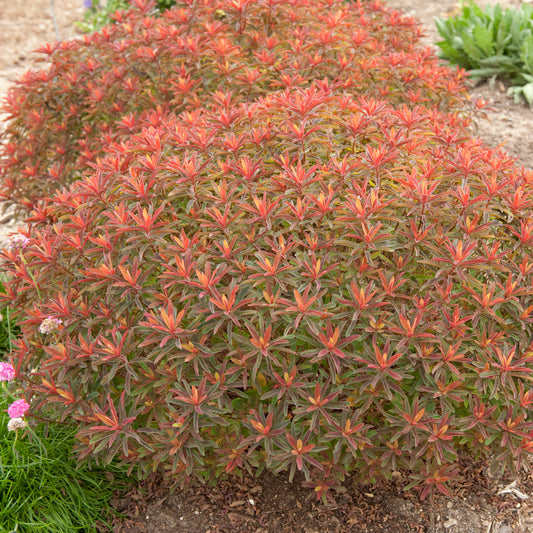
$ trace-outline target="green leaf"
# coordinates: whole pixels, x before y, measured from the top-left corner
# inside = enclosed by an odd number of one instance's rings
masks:
[[[489,56],[493,55],[494,51],[494,47],[492,31],[487,27],[483,25],[476,25],[472,31],[476,46],[478,47],[485,56]]]
[[[521,99],[525,99],[530,106],[533,106],[533,77],[529,76],[531,79],[530,83],[522,86],[514,86],[510,88],[507,92],[508,96],[513,96],[515,103],[520,103]]]
[[[525,39],[522,45],[520,53],[520,58],[524,64],[524,70],[529,73],[533,74],[533,35],[531,34]]]
[[[452,36],[453,32],[453,27],[450,25],[449,21],[439,17],[435,17],[434,20],[437,29],[442,38],[447,40]]]
[[[501,66],[503,70],[510,67],[514,68],[518,68],[517,60],[507,56],[503,55],[493,55],[493,56],[485,58],[480,61],[480,64],[484,66],[491,66],[496,67]]]
[[[513,18],[511,13],[507,10],[504,15],[501,17],[498,25],[494,27],[493,32],[494,32],[496,52],[499,54],[503,54],[505,50],[508,43],[512,41],[512,36],[510,32],[511,23]]]
[[[470,77],[476,80],[486,79],[491,78],[498,77],[501,73],[501,69],[494,67],[483,68],[473,69],[469,71]]]
[[[477,46],[475,38],[471,34],[465,33],[462,37],[462,41],[463,47],[473,65],[476,66],[480,63],[479,62],[484,56],[483,54]]]
[[[459,50],[447,41],[442,41],[436,44],[441,48],[442,52],[442,56],[460,67],[465,69],[469,69],[473,66],[470,60],[466,54]]]
[[[524,97],[530,106],[533,105],[533,83],[528,83],[530,84],[524,85],[521,89],[521,91]]]

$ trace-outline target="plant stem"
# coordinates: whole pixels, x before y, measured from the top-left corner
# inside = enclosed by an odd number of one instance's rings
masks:
[[[6,306],[6,315],[7,321],[8,337],[9,347],[9,351],[12,352],[12,335],[10,317],[10,308]]]
[[[61,39],[58,26],[54,8],[53,0],[49,0],[50,6],[50,10],[54,26],[57,41],[60,41]]]

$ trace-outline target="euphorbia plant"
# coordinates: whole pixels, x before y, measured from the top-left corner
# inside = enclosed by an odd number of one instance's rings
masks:
[[[439,109],[457,111],[466,105],[462,74],[440,66],[435,56],[419,44],[420,30],[413,20],[387,8],[382,2],[345,2],[338,0],[235,0],[186,0],[158,17],[153,3],[136,0],[137,8],[117,14],[115,24],[82,39],[43,46],[40,50],[46,63],[43,70],[26,72],[7,96],[4,111],[8,116],[0,150],[0,197],[29,209],[57,189],[81,177],[112,142],[120,142],[138,132],[145,112],[151,116],[155,128],[164,116],[187,111],[193,113],[205,102],[211,102],[216,91],[231,91],[235,100],[246,101],[285,87],[308,86],[315,78],[342,82],[350,92],[387,99],[392,103],[415,105],[438,105]],[[231,116],[221,115],[220,120],[231,123]]]
[[[305,89],[287,89],[251,103],[237,104],[237,95],[219,92],[213,105],[171,118],[161,110],[147,117],[127,143],[113,145],[91,174],[54,196],[53,202],[34,213],[24,246],[4,251],[7,299],[22,326],[22,335],[11,357],[35,413],[78,423],[78,455],[106,463],[117,457],[142,474],[160,468],[186,482],[192,478],[209,479],[236,469],[300,470],[322,496],[348,471],[368,482],[402,468],[411,470],[424,495],[435,487],[445,492],[461,449],[479,457],[494,456],[501,465],[521,465],[533,447],[530,382],[532,368],[533,244],[531,173],[516,167],[508,156],[469,138],[463,118],[426,108],[391,105],[385,100],[351,94],[343,84],[320,81]]]

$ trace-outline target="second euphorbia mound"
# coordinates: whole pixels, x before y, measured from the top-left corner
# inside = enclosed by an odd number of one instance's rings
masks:
[[[244,102],[286,87],[307,87],[316,79],[341,81],[350,93],[388,99],[390,103],[436,106],[441,110],[460,109],[464,104],[465,96],[460,74],[439,65],[435,56],[419,44],[420,31],[413,20],[387,8],[380,1],[348,2],[337,0],[242,0],[231,2],[224,0],[186,1],[159,16],[152,14],[153,3],[138,0],[136,9],[117,15],[117,23],[83,39],[45,46],[40,50],[48,65],[41,71],[29,71],[8,94],[4,110],[8,117],[0,151],[0,197],[28,210],[59,188],[80,178],[112,142],[119,142],[139,132],[144,114],[158,110],[153,117],[194,110],[212,102],[216,91],[231,91],[236,99]]]

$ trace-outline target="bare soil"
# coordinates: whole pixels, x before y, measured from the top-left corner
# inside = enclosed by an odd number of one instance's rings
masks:
[[[328,506],[316,502],[313,493],[302,487],[299,478],[290,484],[286,475],[264,474],[257,478],[246,475],[240,477],[232,476],[215,486],[198,486],[182,491],[172,486],[171,481],[154,477],[138,485],[126,494],[117,494],[113,506],[125,515],[112,530],[117,533],[342,533],[533,533],[533,476],[524,472],[519,477],[493,478],[488,475],[486,465],[465,460],[461,476],[453,486],[454,498],[439,496],[434,501],[420,501],[416,492],[404,493],[405,478],[400,472],[392,481],[373,487],[356,485],[349,477],[344,484],[344,491],[336,495],[336,504]],[[56,40],[57,32],[61,39],[70,39],[79,35],[73,23],[83,17],[82,0],[34,0],[27,2],[0,0],[0,96],[5,94],[18,75],[30,68],[35,57],[32,51],[45,42]],[[525,167],[533,167],[533,111],[521,103],[516,104],[505,95],[505,87],[497,83],[492,86],[486,84],[471,88],[473,96],[488,99],[491,110],[476,122],[476,133],[490,146],[503,145]],[[426,31],[425,43],[431,47],[439,39],[432,20],[436,16],[448,16],[458,9],[458,0],[388,0],[389,5],[419,19]],[[0,221],[0,237],[14,231],[19,223],[8,216]],[[522,2],[518,0],[499,0],[504,7],[518,7]],[[480,5],[488,4],[487,0],[478,0]]]
[[[128,493],[120,495],[114,503],[115,508],[127,515],[128,519],[117,523],[114,533],[374,533],[531,533],[533,529],[533,515],[531,505],[517,497],[513,492],[497,495],[513,482],[509,479],[496,481],[487,476],[485,465],[464,460],[461,475],[452,488],[455,497],[436,496],[433,505],[430,500],[420,501],[417,492],[404,492],[406,480],[400,472],[392,481],[373,486],[358,485],[349,477],[343,485],[344,491],[335,495],[335,504],[325,505],[315,500],[315,494],[301,485],[303,479],[297,477],[290,483],[286,474],[273,475],[267,472],[257,478],[247,475],[230,477],[218,483],[216,487],[202,485],[189,488],[184,491],[173,490],[169,481],[153,478]],[[533,477],[524,476],[515,484],[521,495],[533,494]]]

